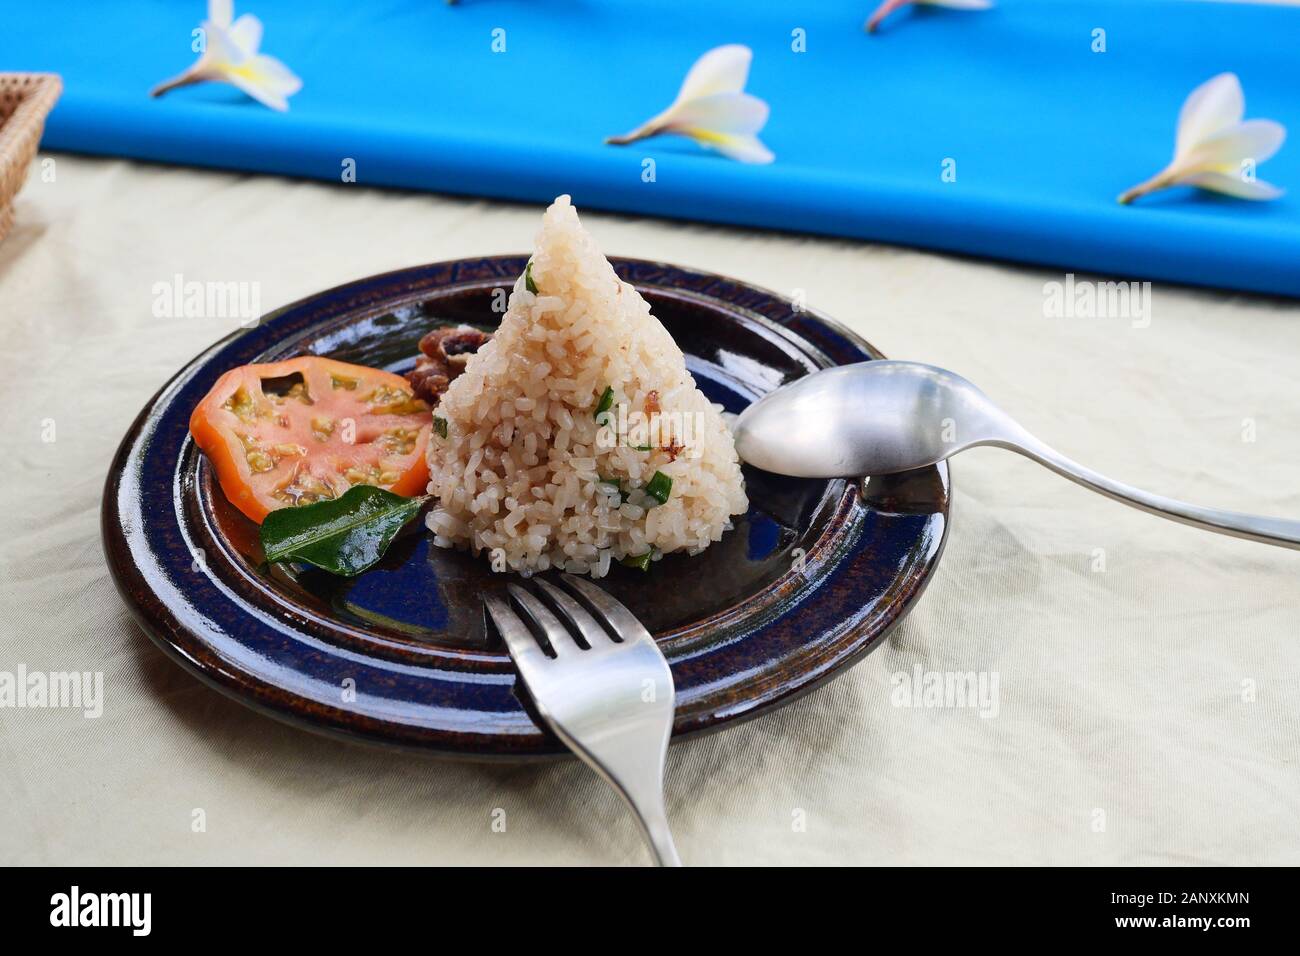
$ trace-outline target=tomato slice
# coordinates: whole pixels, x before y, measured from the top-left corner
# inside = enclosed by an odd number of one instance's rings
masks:
[[[224,374],[195,409],[190,420],[191,435],[213,465],[224,493],[238,509],[259,524],[270,510],[337,497],[354,484],[371,484],[405,496],[424,494],[428,480],[426,452],[432,421],[429,404],[415,397],[408,382],[396,374],[321,357],[309,356],[271,363],[242,366]]]

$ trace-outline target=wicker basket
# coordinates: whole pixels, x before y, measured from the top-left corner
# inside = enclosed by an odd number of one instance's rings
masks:
[[[0,73],[0,241],[9,233],[13,220],[13,199],[24,183],[29,166],[35,155],[40,141],[46,116],[54,105],[62,89],[62,83],[59,75],[34,73]]]

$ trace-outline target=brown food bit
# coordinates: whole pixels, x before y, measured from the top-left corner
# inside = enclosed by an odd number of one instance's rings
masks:
[[[421,342],[421,348],[426,354],[437,355],[429,349],[440,348],[442,355],[454,364],[458,364],[463,368],[470,355],[476,353],[480,347],[490,339],[490,335],[468,326],[461,325],[453,329],[435,330],[424,337]]]
[[[431,405],[435,405],[450,383],[447,366],[425,356],[419,356],[414,370],[408,373],[407,377],[416,395]]]
[[[671,441],[668,445],[661,447],[661,451],[665,452],[669,457],[669,461],[675,461],[680,454],[685,450],[685,446]]]
[[[658,390],[653,390],[647,393],[644,403],[644,411],[645,415],[650,416],[658,414],[661,410],[659,395]]]
[[[469,326],[461,326],[435,329],[423,337],[419,344],[421,354],[413,371],[407,376],[416,395],[433,406],[452,381],[463,371],[468,360],[492,336]]]

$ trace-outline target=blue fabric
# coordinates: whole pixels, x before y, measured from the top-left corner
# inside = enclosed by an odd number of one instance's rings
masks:
[[[912,9],[893,14],[875,37],[861,30],[875,0],[716,0],[707,4],[658,0],[467,0],[453,7],[436,0],[250,0],[235,5],[265,22],[263,50],[284,60],[306,81],[287,115],[275,114],[225,85],[194,86],[151,101],[146,90],[192,63],[189,35],[207,9],[201,0],[66,0],[8,5],[0,35],[0,68],[59,71],[67,89],[48,123],[45,146],[52,148],[339,180],[343,158],[356,159],[358,182],[540,201],[568,191],[583,206],[874,239],[1112,274],[1300,295],[1300,141],[1259,166],[1259,177],[1292,191],[1280,200],[1257,204],[1177,189],[1120,208],[1114,196],[1163,168],[1171,155],[1178,107],[1191,89],[1219,71],[1236,71],[1246,91],[1247,116],[1276,119],[1300,136],[1300,100],[1295,86],[1300,10],[1286,7],[1148,0],[1003,0],[989,12]],[[669,104],[690,64],[705,50],[728,41],[748,44],[756,52],[748,90],[770,102],[773,114],[761,137],[778,156],[771,166],[746,166],[703,151],[687,140],[661,138],[621,148],[602,145],[603,136],[627,131]],[[807,53],[791,52],[793,29],[806,30]],[[1093,28],[1106,30],[1106,53],[1091,52]],[[492,29],[505,29],[506,53],[491,52]],[[957,181],[941,182],[943,159],[956,159]],[[656,182],[641,181],[645,157],[656,159]]]

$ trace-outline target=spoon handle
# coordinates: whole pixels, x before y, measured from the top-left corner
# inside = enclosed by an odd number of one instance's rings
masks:
[[[1300,550],[1300,521],[1202,507],[1151,493],[1111,479],[1068,458],[1028,435],[1024,435],[1006,446],[1042,464],[1066,478],[1115,500],[1153,514],[1206,530],[1281,547]]]

